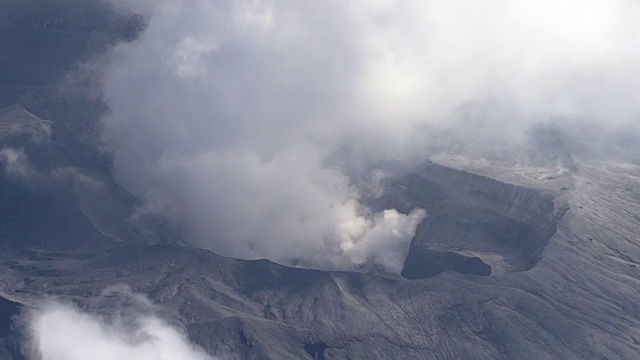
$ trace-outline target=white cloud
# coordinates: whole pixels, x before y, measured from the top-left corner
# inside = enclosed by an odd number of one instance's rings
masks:
[[[423,161],[432,145],[446,142],[496,144],[522,141],[529,126],[548,121],[582,130],[588,127],[639,134],[640,103],[634,98],[640,91],[640,4],[630,0],[572,0],[534,1],[514,0],[338,1],[304,2],[256,0],[229,1],[195,0],[148,2],[149,28],[139,41],[118,47],[103,86],[111,111],[105,119],[104,141],[115,154],[114,172],[119,182],[146,203],[142,211],[162,212],[184,227],[188,240],[199,246],[242,258],[264,257],[284,263],[346,269],[380,265],[395,273],[402,265],[401,255],[412,237],[421,212],[405,215],[392,212],[375,214],[362,203],[364,191],[372,186],[368,181],[385,163]]]
[[[183,333],[150,313],[146,314],[127,313],[108,316],[87,313],[70,304],[49,300],[36,310],[32,310],[27,321],[28,346],[34,359],[45,360],[83,360],[87,359],[102,360],[172,360],[176,359],[187,360],[216,360],[200,347],[191,343]]]
[[[191,80],[201,78],[206,75],[206,57],[215,51],[218,47],[217,43],[215,39],[209,39],[205,38],[199,39],[187,36],[180,41],[171,57],[171,65],[176,76],[183,80]]]
[[[27,155],[26,154],[23,149],[18,149],[7,147],[5,147],[0,150],[0,163],[3,167],[4,172],[9,176],[27,179],[34,174],[34,170],[30,167]]]

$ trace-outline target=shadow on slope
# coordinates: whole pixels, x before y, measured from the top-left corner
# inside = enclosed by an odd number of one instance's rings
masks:
[[[21,307],[18,303],[8,300],[1,296],[0,297],[0,359],[13,360],[21,360],[25,359],[20,350],[20,346],[18,340],[14,327],[14,319],[19,316]]]

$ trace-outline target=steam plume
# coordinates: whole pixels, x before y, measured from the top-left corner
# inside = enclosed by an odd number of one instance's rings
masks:
[[[637,132],[640,103],[635,98],[640,91],[640,4],[630,0],[575,0],[529,1],[520,0],[332,1],[303,2],[271,0],[113,1],[118,5],[150,13],[149,27],[136,43],[121,46],[113,52],[103,89],[112,112],[104,119],[104,143],[115,155],[114,171],[118,181],[144,202],[140,212],[160,212],[182,226],[189,242],[224,254],[245,258],[265,257],[279,262],[313,267],[348,269],[377,266],[398,273],[411,238],[425,214],[420,208],[403,215],[392,209],[376,214],[363,203],[375,179],[397,165],[421,162],[435,148],[453,143],[506,144],[524,142],[526,130],[537,123],[552,123],[568,129],[606,128],[607,132]]]

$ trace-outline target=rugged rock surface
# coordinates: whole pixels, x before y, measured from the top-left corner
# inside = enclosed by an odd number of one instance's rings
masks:
[[[129,40],[141,27],[140,18],[116,13],[98,1],[13,1],[0,3],[0,39],[22,49],[11,59],[3,51],[0,74],[12,74],[0,80],[5,110],[0,113],[0,148],[4,150],[0,181],[0,359],[20,359],[17,313],[35,304],[45,294],[73,301],[89,312],[103,313],[119,303],[101,292],[110,285],[126,284],[149,297],[164,317],[184,328],[190,338],[210,353],[237,359],[635,359],[640,352],[640,240],[640,168],[637,164],[606,162],[574,158],[566,145],[555,140],[547,153],[538,153],[530,164],[466,157],[440,157],[389,183],[381,197],[370,201],[374,207],[408,210],[419,205],[429,213],[413,241],[402,276],[319,271],[285,267],[265,260],[241,261],[176,244],[176,237],[160,219],[130,219],[136,201],[116,185],[110,177],[108,160],[91,146],[96,118],[103,109],[98,97],[86,96],[84,83],[69,82],[66,76],[79,63],[118,40]],[[38,47],[38,57],[63,57],[51,69],[30,57]],[[16,24],[29,31],[20,34],[34,38],[16,38]],[[66,46],[42,47],[55,40]],[[87,23],[86,17],[97,16],[101,21]],[[71,47],[72,53],[56,54]]]
[[[640,315],[637,308],[639,251],[633,237],[639,226],[634,214],[640,209],[628,201],[637,197],[631,184],[638,182],[640,170],[583,164],[574,176],[574,189],[560,193],[571,207],[559,221],[536,266],[526,271],[478,276],[446,271],[429,278],[410,280],[378,274],[327,272],[288,268],[266,261],[243,261],[220,257],[212,253],[176,245],[134,245],[115,243],[93,251],[66,252],[32,249],[2,253],[3,292],[26,303],[44,293],[71,299],[94,311],[104,311],[111,302],[99,295],[106,286],[123,283],[148,296],[161,307],[166,316],[183,325],[191,338],[212,353],[223,353],[238,359],[264,358],[281,359],[319,358],[329,359],[366,358],[375,353],[379,359],[488,359],[534,358],[538,359],[633,358],[639,349]],[[504,189],[514,189],[512,185],[504,184]]]
[[[433,276],[445,270],[482,275],[527,270],[536,264],[547,242],[556,233],[556,225],[566,209],[555,205],[553,195],[549,192],[505,183],[464,171],[456,170],[434,163],[430,163],[395,182],[386,190],[386,194],[376,201],[381,208],[390,206],[405,212],[415,207],[427,209],[428,217],[418,229],[403,274],[410,278]]]

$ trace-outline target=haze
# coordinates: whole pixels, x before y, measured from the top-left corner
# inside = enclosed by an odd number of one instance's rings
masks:
[[[149,15],[148,28],[139,40],[119,46],[109,54],[109,66],[104,77],[104,93],[111,112],[103,119],[105,149],[114,154],[114,174],[119,183],[143,202],[137,214],[159,213],[179,225],[187,242],[226,255],[247,259],[266,258],[283,264],[328,269],[400,271],[417,225],[427,214],[419,208],[405,215],[392,208],[378,214],[367,207],[366,200],[379,194],[383,181],[439,152],[462,148],[480,150],[515,147],[527,142],[532,128],[539,126],[557,127],[575,139],[594,133],[603,141],[615,142],[619,133],[634,137],[638,132],[640,76],[640,4],[631,0],[479,1],[446,0],[414,1],[121,1],[114,3]]]

